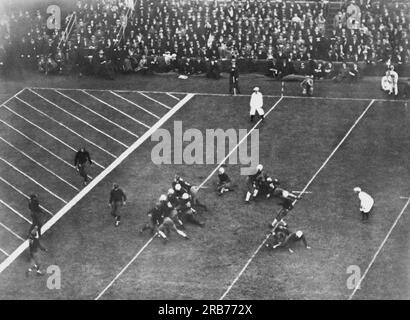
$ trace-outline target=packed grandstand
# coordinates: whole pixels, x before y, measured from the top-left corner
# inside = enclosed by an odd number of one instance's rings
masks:
[[[384,0],[326,1],[274,1],[258,0],[248,1],[150,0],[78,0],[72,11],[61,12],[61,25],[53,29],[47,27],[48,14],[39,10],[28,11],[5,8],[0,21],[0,60],[3,69],[13,66],[32,68],[47,73],[96,73],[110,77],[116,72],[165,72],[174,71],[186,75],[209,72],[214,62],[219,71],[225,69],[232,57],[236,57],[242,69],[249,71],[261,71],[274,76],[281,77],[291,74],[315,74],[316,78],[333,77],[343,63],[356,64],[362,69],[369,65],[392,64],[400,71],[400,66],[410,63],[410,3]]]

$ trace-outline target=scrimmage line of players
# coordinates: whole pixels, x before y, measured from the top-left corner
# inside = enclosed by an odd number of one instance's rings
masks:
[[[185,239],[189,239],[185,226],[187,224],[192,224],[203,228],[205,224],[198,216],[203,211],[208,211],[207,207],[199,201],[198,196],[199,187],[192,185],[179,176],[175,176],[170,188],[166,194],[162,194],[153,208],[147,214],[148,220],[140,229],[140,234],[149,229],[150,235],[156,235],[161,238],[166,243],[172,231]],[[300,199],[300,196],[281,188],[279,180],[271,177],[263,171],[263,166],[259,164],[256,168],[256,172],[247,177],[247,190],[245,198],[246,203],[261,197],[266,199],[273,198],[279,199],[281,208],[277,213],[274,221],[270,224],[272,240],[267,246],[273,249],[283,247],[288,249],[292,252],[291,246],[297,242],[302,241],[307,249],[311,248],[307,245],[306,239],[302,231],[299,230],[295,232],[290,231],[284,219],[288,213],[293,208],[295,201]],[[221,166],[218,170],[218,179],[216,190],[220,196],[229,191],[234,191],[233,183],[227,173],[225,168]]]

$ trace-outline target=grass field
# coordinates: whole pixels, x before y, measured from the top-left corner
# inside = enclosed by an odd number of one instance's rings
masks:
[[[0,275],[0,299],[329,299],[410,299],[410,278],[406,267],[409,260],[409,174],[408,160],[410,147],[408,127],[410,117],[406,100],[390,99],[377,90],[378,80],[366,79],[358,84],[317,83],[313,98],[300,97],[298,83],[286,83],[281,97],[282,84],[257,75],[241,76],[242,95],[234,97],[227,95],[227,80],[214,81],[200,78],[191,81],[175,80],[172,76],[140,78],[122,77],[115,81],[44,77],[30,75],[20,79],[10,79],[1,83],[2,106],[0,112],[1,142],[0,161],[1,174],[0,201],[0,262],[5,259],[23,242],[30,224],[25,193],[37,192],[53,223],[42,239],[49,252],[41,256],[44,266],[57,265],[61,268],[62,286],[60,290],[49,290],[46,285],[47,277],[25,277],[24,273],[28,265],[28,254],[25,250]],[[155,165],[151,160],[151,151],[155,144],[148,135],[160,127],[173,131],[174,121],[182,121],[184,129],[252,129],[248,116],[249,93],[257,84],[265,95],[265,111],[270,111],[264,123],[256,127],[259,131],[260,162],[289,189],[310,191],[297,204],[288,219],[290,228],[303,230],[312,249],[297,248],[295,253],[267,250],[263,245],[268,227],[278,207],[274,200],[261,200],[244,205],[245,178],[239,174],[240,165],[228,165],[227,170],[238,186],[236,191],[219,197],[213,190],[217,177],[211,177],[199,195],[210,210],[199,215],[206,224],[204,229],[189,225],[186,230],[191,239],[187,242],[173,234],[167,245],[147,234],[140,235],[137,230],[146,220],[146,212],[169,187],[174,174],[178,173],[194,184],[199,184],[208,178],[218,164],[190,165]],[[80,146],[87,146],[96,162],[89,172],[94,181],[84,189],[72,166],[74,153]],[[123,224],[115,229],[107,204],[112,182],[118,182],[130,198],[123,212]],[[359,185],[375,198],[376,205],[371,219],[364,223],[360,221],[357,200],[351,189]],[[361,289],[356,291],[347,287],[347,267],[358,265],[361,271]],[[69,207],[59,220],[61,210]]]

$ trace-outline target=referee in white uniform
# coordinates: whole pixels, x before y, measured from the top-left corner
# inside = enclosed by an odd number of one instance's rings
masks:
[[[370,212],[374,204],[374,199],[367,193],[363,191],[362,191],[360,187],[356,187],[352,190],[359,195],[358,196],[358,197],[360,201],[360,210],[362,217],[362,221],[364,220],[368,220]]]
[[[256,87],[252,90],[254,91],[251,96],[250,103],[250,120],[252,123],[257,112],[261,119],[264,119],[263,100],[263,96],[258,87]]]

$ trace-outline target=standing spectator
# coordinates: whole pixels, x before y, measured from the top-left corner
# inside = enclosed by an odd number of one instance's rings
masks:
[[[230,76],[229,79],[229,91],[230,93],[235,95],[240,93],[238,79],[239,81],[239,73],[238,68],[236,64],[236,60],[234,57],[231,62]]]
[[[113,183],[113,188],[110,193],[109,204],[111,208],[111,214],[115,219],[115,226],[119,226],[121,218],[120,213],[120,208],[126,204],[127,197],[126,196],[122,189],[121,189],[117,183]]]

